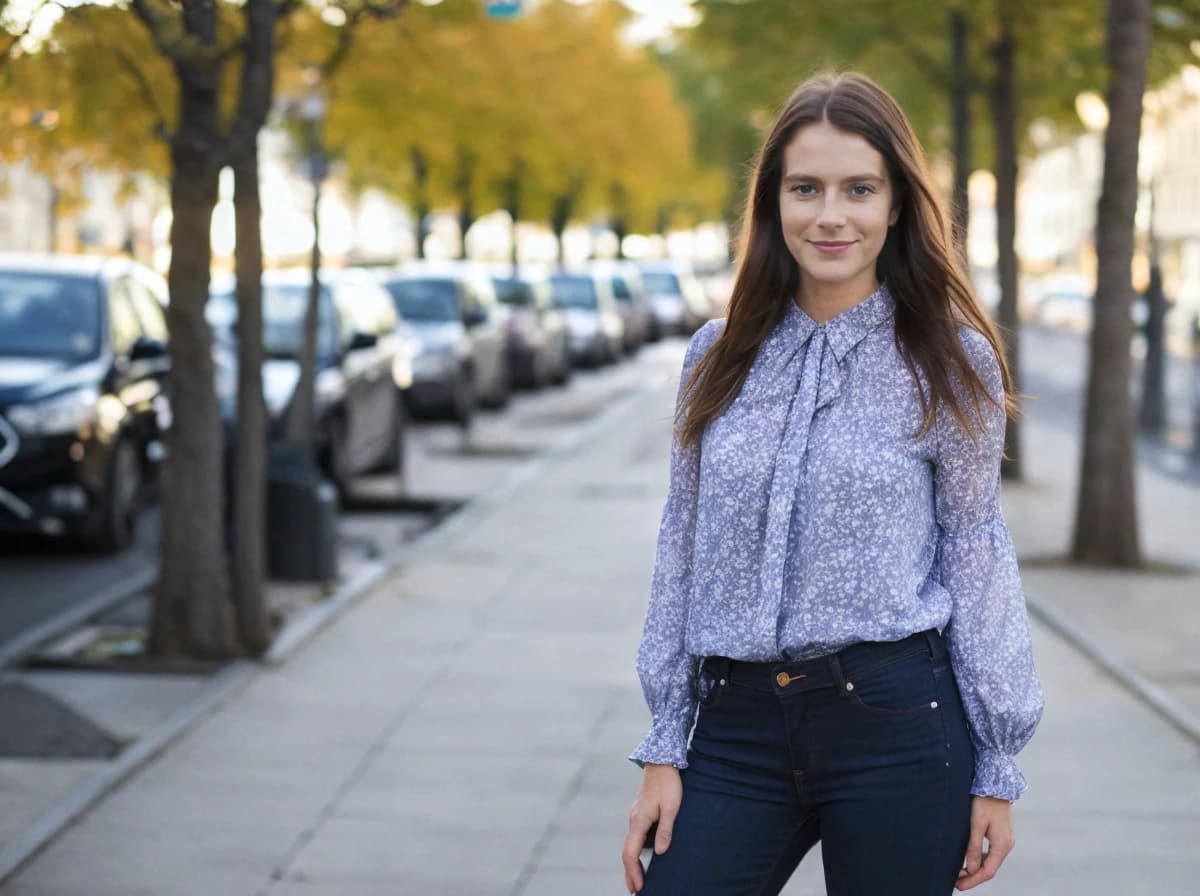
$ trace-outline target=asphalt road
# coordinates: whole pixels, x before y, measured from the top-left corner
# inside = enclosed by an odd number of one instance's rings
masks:
[[[613,368],[579,373],[567,388],[516,396],[506,411],[481,415],[470,440],[451,425],[417,425],[410,433],[410,454],[440,497],[467,499],[504,467],[510,467],[545,445],[555,432],[596,414],[608,402],[646,377],[664,369],[663,358],[675,350],[664,344],[644,350],[638,358]],[[0,542],[0,646],[78,604],[148,573],[157,561],[157,509],[144,514],[135,546],[115,559],[74,552],[56,542],[27,539]],[[1078,432],[1081,428],[1083,387],[1087,368],[1087,349],[1083,335],[1028,327],[1022,335],[1022,391],[1032,399],[1025,402],[1025,414]],[[1196,401],[1197,369],[1185,361],[1173,359],[1168,374],[1168,436],[1140,439],[1139,461],[1178,478],[1182,482],[1200,489],[1200,460],[1189,446]],[[381,530],[378,512],[357,521],[351,511],[342,530],[355,538]]]

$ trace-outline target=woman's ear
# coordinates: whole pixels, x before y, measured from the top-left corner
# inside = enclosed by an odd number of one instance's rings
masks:
[[[897,223],[901,210],[900,206],[898,204],[893,206],[889,214],[889,227],[893,226]]]

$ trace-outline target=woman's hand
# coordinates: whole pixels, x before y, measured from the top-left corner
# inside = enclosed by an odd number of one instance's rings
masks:
[[[957,890],[968,890],[994,877],[1003,862],[1015,845],[1012,823],[1012,804],[1008,800],[975,796],[972,802],[970,837],[965,858],[965,868],[960,871],[956,886]],[[983,855],[983,843],[985,836],[989,846],[987,854]]]
[[[682,785],[679,770],[671,766],[646,764],[640,789],[630,814],[629,828],[622,851],[626,887],[630,893],[640,892],[644,882],[644,874],[640,858],[646,836],[652,825],[658,823],[654,843],[654,851],[657,856],[665,853],[670,844],[674,824],[682,799]]]

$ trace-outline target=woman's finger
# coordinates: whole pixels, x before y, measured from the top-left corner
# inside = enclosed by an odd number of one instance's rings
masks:
[[[635,893],[641,890],[644,881],[640,855],[650,823],[649,821],[635,816],[630,817],[629,829],[622,848],[622,862],[624,867],[626,888],[631,893]]]

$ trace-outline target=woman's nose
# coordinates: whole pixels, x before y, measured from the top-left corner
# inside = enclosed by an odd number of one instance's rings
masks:
[[[836,196],[829,196],[823,201],[817,220],[818,227],[839,227],[845,224],[845,214]]]

